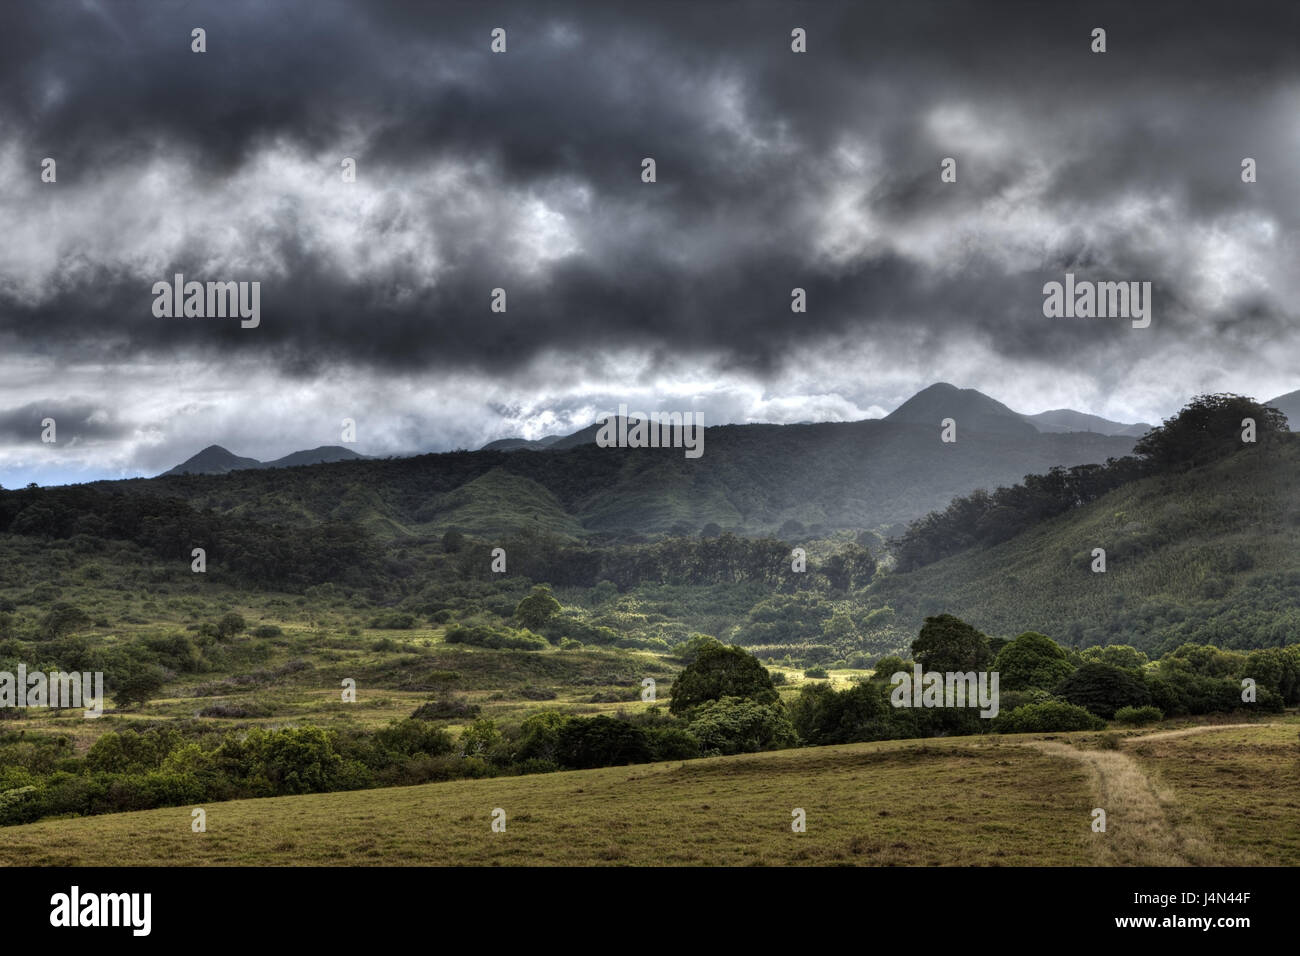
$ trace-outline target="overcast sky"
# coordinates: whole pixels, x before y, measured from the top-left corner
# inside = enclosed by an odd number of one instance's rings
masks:
[[[63,482],[159,473],[213,443],[262,460],[340,440],[343,418],[357,421],[357,452],[382,455],[478,446],[497,437],[573,431],[615,406],[701,412],[706,423],[876,418],[935,380],[980,389],[1024,413],[1068,406],[1123,421],[1160,421],[1196,392],[1235,391],[1264,399],[1299,388],[1300,22],[1300,3],[1045,4],[435,3],[203,0],[27,0],[0,5],[0,484]],[[1064,277],[1152,282],[1153,321],[1044,318],[1042,286]],[[178,273],[187,279],[261,282],[261,325],[244,330],[238,319],[155,317],[152,285]],[[791,313],[791,288],[807,289],[808,312]],[[957,183],[940,182],[942,158],[957,159]],[[40,443],[44,417],[57,420],[57,444]],[[1107,53],[1091,53],[1093,27],[1107,29]],[[1258,183],[1241,182],[1242,158],[1257,160]],[[642,158],[656,159],[657,183],[641,182]],[[807,30],[807,53],[791,52],[793,28]],[[495,287],[507,289],[507,312],[489,310]],[[193,27],[205,28],[207,53],[191,52]],[[493,28],[506,29],[506,53],[490,52]],[[57,182],[41,182],[43,158],[55,159]],[[356,182],[343,182],[343,158],[356,159]]]

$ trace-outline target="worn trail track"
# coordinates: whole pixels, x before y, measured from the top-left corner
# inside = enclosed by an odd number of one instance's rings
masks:
[[[1149,866],[1189,866],[1252,862],[1242,858],[1240,851],[1230,851],[1216,845],[1204,828],[1170,827],[1168,810],[1177,802],[1174,793],[1153,780],[1133,757],[1121,750],[1101,750],[1081,749],[1054,741],[1031,741],[1023,744],[1047,754],[1082,763],[1091,773],[1096,806],[1106,811],[1106,832],[1091,834],[1098,865]],[[1242,724],[1219,724],[1150,734],[1126,739],[1125,745],[1240,727]]]

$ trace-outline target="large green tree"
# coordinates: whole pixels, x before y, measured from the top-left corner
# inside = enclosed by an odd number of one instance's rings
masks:
[[[542,585],[537,585],[532,588],[531,592],[520,601],[515,610],[515,617],[523,626],[532,630],[540,630],[561,608],[561,604],[553,595],[549,587]]]
[[[1049,637],[1037,632],[1029,631],[1023,633],[1000,650],[992,667],[1000,676],[1000,689],[1005,690],[1022,690],[1032,688],[1052,689],[1072,673],[1074,669],[1065,650]]]
[[[751,699],[763,704],[774,704],[780,701],[768,671],[750,652],[739,646],[716,644],[702,647],[694,661],[679,674],[672,684],[670,710],[674,714],[682,714],[707,701],[718,700],[725,696]]]
[[[948,613],[926,618],[918,636],[912,643],[912,655],[925,671],[952,672],[965,672],[983,670],[992,659],[987,636],[967,623]]]
[[[1070,703],[1084,707],[1101,718],[1110,719],[1118,708],[1126,706],[1143,706],[1151,703],[1151,695],[1144,681],[1127,670],[1102,663],[1085,663],[1056,687],[1055,694]]]
[[[1233,394],[1197,395],[1179,413],[1143,436],[1134,446],[1134,452],[1160,471],[1188,469],[1227,456],[1247,446],[1242,437],[1244,419],[1254,419],[1257,443],[1265,443],[1278,436],[1290,433],[1286,417],[1281,411],[1258,403],[1247,397]]]

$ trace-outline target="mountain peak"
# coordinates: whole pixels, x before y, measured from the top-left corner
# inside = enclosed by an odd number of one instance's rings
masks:
[[[932,426],[937,429],[944,419],[951,418],[958,423],[959,435],[964,431],[1010,435],[1031,435],[1037,433],[1037,429],[1010,408],[975,389],[958,387],[941,381],[921,390],[884,418],[888,421]]]

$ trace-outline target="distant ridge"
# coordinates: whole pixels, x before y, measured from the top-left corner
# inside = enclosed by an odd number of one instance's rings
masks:
[[[1048,433],[1067,432],[1092,432],[1105,435],[1140,437],[1153,427],[1147,423],[1126,424],[1109,420],[1098,416],[1067,409],[1056,409],[1033,415],[1020,415],[1023,419],[1034,425],[1039,431]]]
[[[1012,436],[1029,436],[1034,434],[1091,433],[1104,436],[1139,438],[1153,427],[1147,423],[1126,424],[1070,409],[1056,409],[1032,415],[1019,413],[976,389],[962,388],[941,381],[921,390],[884,418],[889,421],[937,427],[942,420],[950,417],[958,422],[961,431]],[[597,422],[569,435],[549,435],[537,440],[514,438],[499,439],[482,446],[481,450],[510,451],[526,450],[535,451],[567,449],[594,442],[601,423]],[[1300,423],[1300,391],[1282,397],[1293,402],[1297,412],[1289,416]],[[805,421],[799,425],[811,425],[816,423]]]
[[[298,451],[269,462],[263,462],[256,459],[237,456],[219,445],[211,445],[184,462],[163,473],[159,477],[188,474],[209,475],[219,475],[238,470],[252,469],[281,468],[349,460],[357,460],[366,457],[340,446],[322,446],[310,450]]]
[[[541,450],[551,447],[556,443],[562,440],[565,436],[555,435],[550,435],[534,440],[530,440],[519,438],[507,438],[495,440],[484,445],[480,450],[489,451]]]

